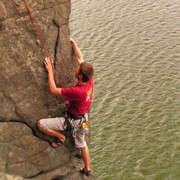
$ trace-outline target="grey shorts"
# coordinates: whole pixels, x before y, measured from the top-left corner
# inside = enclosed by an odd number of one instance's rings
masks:
[[[50,129],[58,131],[64,131],[65,129],[64,125],[65,119],[64,117],[57,117],[55,118],[50,118],[42,119],[40,120],[40,124],[46,129]],[[76,136],[74,138],[76,147],[79,148],[85,147],[87,145],[85,139],[85,135],[81,133],[81,131],[80,130],[76,132]],[[86,115],[86,119],[88,119],[87,114]]]

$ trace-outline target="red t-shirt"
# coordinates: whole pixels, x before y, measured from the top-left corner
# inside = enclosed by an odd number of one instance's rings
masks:
[[[68,100],[69,102],[68,106],[68,110],[71,114],[78,115],[83,115],[87,113],[89,111],[93,96],[94,86],[94,81],[92,77],[86,84],[82,85],[76,85],[72,87],[68,88],[62,88],[61,90],[61,94],[64,100]]]

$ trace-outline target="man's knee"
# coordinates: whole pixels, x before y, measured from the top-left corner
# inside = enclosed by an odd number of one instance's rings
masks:
[[[42,131],[43,129],[44,131],[44,126],[41,124],[40,119],[37,123],[37,125],[38,129]]]

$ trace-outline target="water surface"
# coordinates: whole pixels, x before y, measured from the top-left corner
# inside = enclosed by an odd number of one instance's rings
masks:
[[[77,42],[84,55],[84,58],[95,66],[95,95],[90,115],[91,117],[91,139],[90,148],[92,168],[97,180],[175,180],[180,179],[180,130],[179,126],[180,114],[180,95],[179,91],[180,79],[180,0],[130,0],[126,1],[118,0],[103,0],[99,1],[93,0],[72,0],[72,7],[70,23],[71,31],[71,35]]]

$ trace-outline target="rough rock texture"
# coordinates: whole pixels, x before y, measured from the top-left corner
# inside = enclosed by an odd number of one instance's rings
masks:
[[[1,37],[0,35],[1,47],[0,51],[1,53],[1,92],[0,96],[2,104],[0,118],[7,121],[12,120],[27,122],[30,126],[34,126],[38,118],[46,117],[56,112],[58,108],[57,104],[61,104],[61,100],[49,94],[47,84],[47,74],[44,67],[42,58],[46,56],[40,45],[38,41],[37,37],[28,13],[23,1],[8,1],[4,0],[0,2],[1,13],[0,16],[1,23],[0,24]],[[75,61],[72,60],[71,51],[71,47],[69,41],[69,28],[68,24],[70,11],[70,1],[33,1],[29,1],[30,6],[44,42],[51,55],[57,72],[61,78],[63,85],[70,85],[74,79],[74,73]]]
[[[43,134],[37,130],[36,123],[38,119],[46,117],[53,117],[62,115],[62,111],[65,103],[59,98],[50,94],[48,90],[47,77],[42,58],[46,56],[40,44],[26,8],[24,2],[19,0],[0,0],[0,52],[1,56],[0,61],[0,148],[0,179],[40,179],[62,179],[75,180],[87,178],[79,174],[78,170],[82,165],[82,161],[75,158],[76,151],[69,133],[67,133],[67,142],[61,147],[57,149],[51,148],[48,142],[43,140],[52,141],[52,138]],[[29,0],[28,2],[38,27],[43,40],[50,54],[57,72],[58,76],[65,87],[75,84],[74,71],[76,65],[69,39],[70,34],[69,30],[70,0]],[[58,78],[56,79],[58,85]]]

